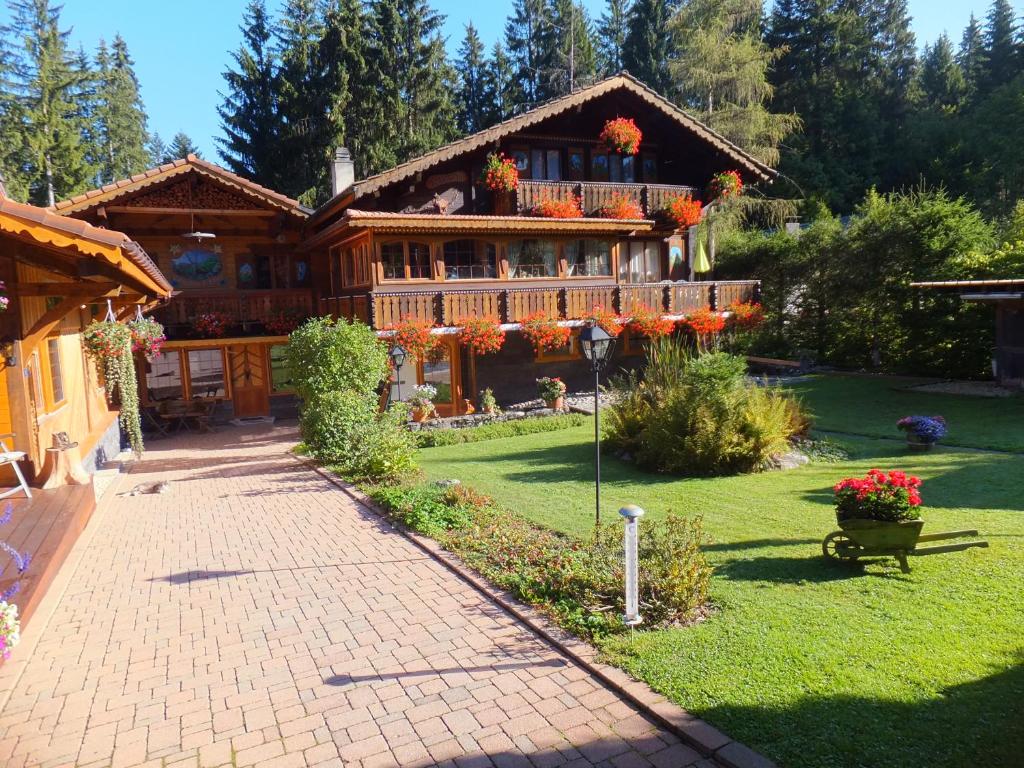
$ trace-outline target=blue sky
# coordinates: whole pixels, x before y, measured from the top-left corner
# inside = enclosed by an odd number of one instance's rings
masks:
[[[215,107],[221,102],[217,92],[224,87],[221,75],[230,60],[229,52],[238,46],[240,38],[238,26],[246,0],[174,0],[170,3],[147,0],[64,0],[63,25],[72,28],[72,43],[93,50],[101,36],[109,40],[118,31],[125,37],[135,62],[150,120],[149,127],[167,140],[180,129],[189,134],[209,159],[217,159],[213,137],[220,131]],[[909,4],[919,45],[933,40],[945,30],[957,42],[972,11],[981,18],[987,11],[991,0],[910,0]],[[445,29],[452,52],[457,47],[466,22],[473,20],[488,47],[501,36],[506,18],[512,7],[512,0],[494,0],[484,4],[487,12],[482,14],[478,0],[433,0],[433,6],[448,17]],[[606,5],[605,0],[583,0],[595,19]],[[6,23],[9,17],[5,2],[0,8],[0,23]],[[1018,13],[1024,12],[1024,0],[1013,1]]]

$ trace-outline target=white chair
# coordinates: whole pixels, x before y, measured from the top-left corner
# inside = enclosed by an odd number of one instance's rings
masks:
[[[0,435],[0,466],[11,465],[19,482],[19,487],[14,487],[0,494],[0,499],[10,496],[16,493],[20,490],[24,491],[27,498],[32,498],[32,494],[29,486],[17,463],[26,458],[26,453],[21,451],[13,451],[8,449],[6,441],[8,439],[15,438],[14,434]]]

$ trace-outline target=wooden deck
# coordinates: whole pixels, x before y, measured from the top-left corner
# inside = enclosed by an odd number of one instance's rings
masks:
[[[21,585],[11,601],[17,605],[23,628],[31,617],[96,507],[94,487],[90,484],[82,486],[67,486],[47,491],[33,488],[33,499],[27,499],[19,494],[0,501],[0,514],[6,516],[7,504],[11,505],[12,512],[10,521],[0,527],[0,539],[23,555],[28,554],[31,558],[27,571],[19,577],[16,564],[8,553],[0,551],[0,592],[5,591],[17,580]]]

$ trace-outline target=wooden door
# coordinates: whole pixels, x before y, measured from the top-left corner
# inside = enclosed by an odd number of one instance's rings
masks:
[[[228,355],[232,387],[232,395],[234,414],[237,418],[269,415],[269,389],[264,346],[260,344],[244,344],[228,346]]]

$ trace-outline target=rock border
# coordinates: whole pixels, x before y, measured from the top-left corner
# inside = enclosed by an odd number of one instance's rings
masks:
[[[366,495],[309,458],[290,453],[296,460],[334,485],[362,507],[380,518],[394,530],[523,624],[536,635],[581,666],[650,719],[669,730],[706,757],[713,758],[728,768],[777,768],[775,763],[685,710],[622,670],[599,661],[596,649],[553,624],[540,612],[521,602],[510,593],[496,588],[466,567],[458,557],[441,547],[436,541],[397,524]]]

